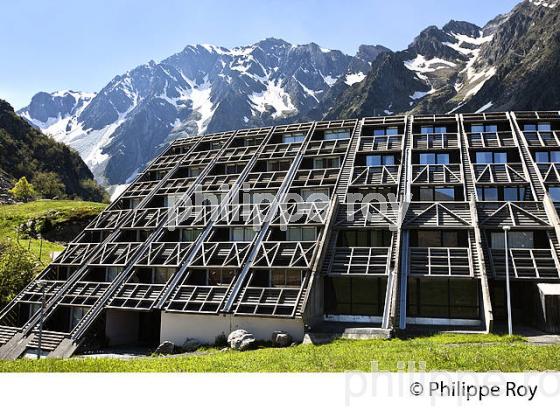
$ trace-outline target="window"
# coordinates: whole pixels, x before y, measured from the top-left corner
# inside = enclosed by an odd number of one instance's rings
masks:
[[[90,308],[80,307],[71,307],[70,324],[70,329],[74,329],[74,328],[81,320],[85,315],[89,309]]]
[[[173,268],[169,268],[158,267],[154,268],[154,283],[159,284],[165,284],[171,277],[175,271],[175,269]]]
[[[106,282],[112,282],[118,275],[122,270],[122,267],[107,267],[106,270]]]
[[[243,139],[243,145],[246,146],[252,146],[259,145],[261,141],[258,138],[254,137],[247,137]]]
[[[286,234],[287,241],[293,241],[297,242],[304,241],[316,241],[317,237],[317,231],[315,227],[288,227]]]
[[[455,231],[440,231],[422,230],[417,231],[417,239],[418,247],[458,247],[459,245],[458,233]]]
[[[207,281],[208,285],[213,286],[218,286],[227,285],[231,283],[235,275],[234,270],[228,269],[209,269],[207,274],[208,276]]]
[[[285,143],[299,143],[304,141],[305,139],[305,134],[301,133],[296,133],[292,134],[283,134],[282,137],[282,142]]]
[[[420,164],[424,165],[431,164],[449,164],[449,154],[447,153],[421,153],[419,156]]]
[[[190,167],[187,169],[187,173],[188,177],[195,177],[199,176],[202,171],[205,168],[199,167]]]
[[[340,157],[325,157],[323,158],[315,158],[314,160],[314,164],[313,168],[316,169],[338,168],[340,167]]]
[[[482,201],[521,201],[525,200],[526,189],[523,187],[517,187],[477,187],[477,193],[478,199]]]
[[[474,133],[493,133],[498,132],[498,128],[497,124],[472,124],[471,127],[471,132]]]
[[[532,132],[536,131],[543,132],[548,132],[552,131],[551,123],[547,122],[540,122],[542,123],[534,124],[524,124],[523,129],[524,132]]]
[[[493,187],[485,187],[483,188],[477,188],[477,195],[479,200],[484,201],[498,201],[498,192],[497,188]]]
[[[267,162],[267,171],[271,172],[274,171],[280,171],[289,170],[291,163],[290,161],[284,160],[272,160]]]
[[[238,174],[242,172],[244,168],[244,164],[227,164],[225,167],[225,172],[227,175],[234,174]]]
[[[329,188],[315,188],[313,189],[302,189],[301,192],[302,199],[306,202],[328,202],[330,198],[329,192]]]
[[[255,236],[257,232],[251,227],[234,227],[236,228],[231,228],[230,233],[230,240],[236,242],[241,241],[248,242],[252,241]]]
[[[510,248],[534,248],[534,243],[533,232],[512,231],[508,233],[508,244]],[[504,232],[491,232],[491,248],[496,249],[505,249],[505,236]]]
[[[302,282],[302,270],[286,269],[273,269],[270,274],[270,282],[272,287],[278,286],[281,287],[300,287]]]
[[[476,164],[503,164],[507,163],[507,152],[496,152],[484,151],[476,152]]]
[[[394,155],[368,155],[366,158],[366,166],[370,166],[391,165],[395,165],[395,159]]]
[[[222,147],[222,143],[220,142],[211,142],[210,145],[210,149],[213,150],[217,150],[221,148]]]
[[[538,163],[560,163],[560,151],[537,151],[539,152],[535,152],[535,161]]]
[[[386,247],[390,246],[390,242],[393,234],[389,231],[381,230],[344,230],[341,231],[337,240],[337,246],[350,247]]]
[[[455,201],[455,192],[454,188],[450,187],[421,187],[419,190],[420,201]]]
[[[350,130],[346,129],[343,129],[339,130],[326,130],[324,134],[324,140],[332,140],[345,139],[349,139],[350,137]]]
[[[454,192],[454,188],[435,188],[434,191],[434,200],[437,201],[454,201],[455,197]]]
[[[199,235],[201,231],[201,229],[183,229],[181,232],[181,240],[184,242],[192,242],[196,240],[196,239]]]
[[[169,208],[173,208],[180,200],[183,196],[183,194],[170,194],[165,197],[164,198],[164,206]]]
[[[443,126],[422,126],[421,129],[420,133],[423,134],[443,134],[447,133],[447,127]]]
[[[553,201],[558,202],[560,202],[560,187],[549,187],[548,191]]]
[[[373,134],[375,136],[380,136],[399,135],[399,132],[398,127],[388,127],[386,128],[374,129]]]

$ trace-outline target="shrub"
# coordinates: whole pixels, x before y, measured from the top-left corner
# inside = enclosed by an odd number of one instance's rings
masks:
[[[89,201],[100,202],[108,203],[110,200],[109,196],[106,190],[95,182],[95,180],[91,179],[85,179],[80,182],[81,187],[84,192],[83,198],[89,200]]]
[[[10,301],[33,279],[37,266],[37,262],[31,253],[12,241],[0,242],[0,306],[6,304]]]
[[[57,198],[61,199],[65,197],[65,185],[57,174],[53,172],[39,172],[34,175],[33,180],[33,185],[42,197],[50,199]]]
[[[19,179],[13,188],[9,191],[13,197],[17,200],[24,202],[28,202],[36,197],[36,192],[32,184],[28,182],[27,178],[24,176]]]

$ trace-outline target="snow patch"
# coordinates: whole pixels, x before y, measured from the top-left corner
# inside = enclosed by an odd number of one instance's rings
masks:
[[[285,115],[295,113],[296,109],[288,93],[284,90],[279,81],[269,81],[266,85],[265,91],[258,93],[254,93],[248,97],[254,108],[257,112],[263,113],[267,111],[268,107],[272,107],[274,111],[272,114],[272,118],[276,119]]]
[[[367,75],[362,72],[357,72],[359,73],[347,74],[345,78],[345,83],[350,86],[351,86],[356,83],[362,82],[365,78],[366,76]]]
[[[529,0],[529,3],[531,3],[535,5],[536,6],[540,6],[552,9],[556,7],[558,4],[558,2],[549,1],[541,0]]]
[[[423,55],[419,54],[412,60],[408,60],[404,62],[405,67],[410,70],[419,73],[424,73],[433,72],[446,66],[451,67],[456,67],[455,63],[442,59],[438,58],[434,58],[427,60]]]
[[[493,102],[489,101],[491,102],[489,102],[478,109],[475,113],[481,113],[485,111],[491,107],[493,106]]]

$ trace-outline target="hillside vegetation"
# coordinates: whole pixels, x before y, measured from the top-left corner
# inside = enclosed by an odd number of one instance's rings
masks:
[[[103,201],[106,195],[104,190],[94,182],[93,175],[87,166],[75,151],[63,144],[57,142],[42,133],[16,114],[11,106],[6,101],[0,100],[0,169],[10,174],[17,179],[25,177],[33,183],[34,177],[48,173],[54,173],[64,185],[65,193],[69,198],[80,198],[86,200]]]

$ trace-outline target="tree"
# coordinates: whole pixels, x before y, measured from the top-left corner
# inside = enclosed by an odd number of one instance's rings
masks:
[[[85,199],[96,202],[103,202],[108,203],[110,200],[109,196],[107,192],[104,188],[97,184],[96,180],[90,179],[85,179],[80,181],[81,188],[85,191],[84,198]]]
[[[28,251],[12,241],[0,242],[0,306],[5,305],[15,297],[33,278],[37,267],[37,263],[32,254]]]
[[[40,193],[41,197],[50,199],[57,198],[61,199],[65,197],[65,186],[58,175],[53,172],[39,172],[34,175],[33,180],[33,185],[38,192]]]
[[[36,193],[33,185],[29,183],[25,176],[19,179],[13,188],[9,191],[14,198],[19,201],[28,202],[36,197]]]

